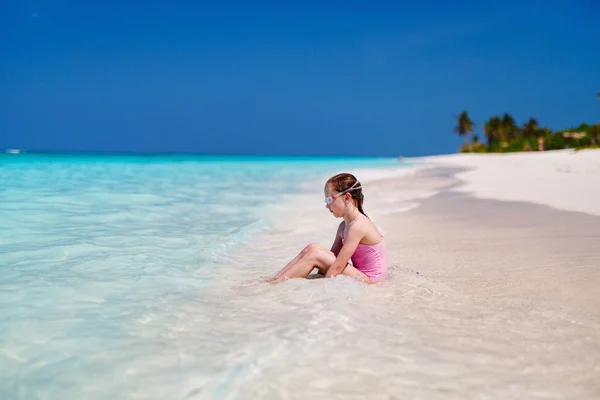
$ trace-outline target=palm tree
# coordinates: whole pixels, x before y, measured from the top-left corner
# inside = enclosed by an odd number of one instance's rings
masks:
[[[454,129],[454,132],[458,133],[460,137],[465,137],[465,139],[468,143],[468,134],[472,134],[475,125],[468,115],[467,111],[462,111],[457,119],[457,125]]]
[[[520,134],[519,129],[513,117],[509,113],[504,113],[501,122],[502,139],[507,142],[517,138]]]
[[[552,133],[551,129],[547,127],[543,127],[539,132],[538,130],[538,136],[547,137],[551,135]]]
[[[536,119],[534,118],[529,118],[529,120],[524,124],[522,129],[522,133],[524,137],[531,137],[535,136],[539,129],[539,125]]]
[[[501,131],[502,121],[498,116],[490,118],[485,124],[484,127],[484,132],[489,145],[493,145],[498,143],[502,139],[501,135],[502,133]]]

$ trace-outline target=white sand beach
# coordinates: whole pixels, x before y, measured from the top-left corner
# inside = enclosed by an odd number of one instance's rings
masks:
[[[456,176],[464,183],[456,190],[481,198],[501,200],[530,202],[546,205],[560,209],[600,215],[600,150],[563,150],[557,151],[496,154],[458,154],[446,156],[428,157],[421,159],[424,163],[468,168]]]

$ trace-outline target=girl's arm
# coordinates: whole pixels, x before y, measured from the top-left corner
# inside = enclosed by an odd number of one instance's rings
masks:
[[[336,257],[339,253],[343,245],[341,237],[341,232],[343,228],[344,222],[341,222],[337,230],[335,239],[330,250],[331,251],[333,252]]]
[[[350,228],[345,242],[337,255],[336,259],[327,271],[325,277],[330,277],[335,276],[343,272],[358,245],[365,235],[365,230],[363,225],[354,223]]]

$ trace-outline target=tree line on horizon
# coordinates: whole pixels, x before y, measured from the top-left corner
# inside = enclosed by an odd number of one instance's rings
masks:
[[[505,113],[501,116],[492,116],[484,123],[483,130],[486,143],[482,142],[478,134],[473,134],[476,125],[464,109],[457,118],[457,124],[454,130],[458,135],[465,138],[465,143],[460,147],[460,152],[507,152],[545,150],[554,150],[568,148],[588,148],[597,147],[600,142],[600,123],[590,125],[584,122],[578,126],[558,131],[553,131],[546,126],[541,126],[536,118],[531,117],[525,122],[519,126],[515,120],[509,113]],[[600,91],[596,97],[600,100]]]

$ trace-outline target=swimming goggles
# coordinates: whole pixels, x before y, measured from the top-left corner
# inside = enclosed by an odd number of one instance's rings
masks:
[[[336,198],[344,194],[354,190],[361,189],[361,186],[355,187],[359,182],[357,180],[353,186],[337,194],[333,194],[335,195],[325,197],[325,203],[328,205],[330,205],[335,199]]]

